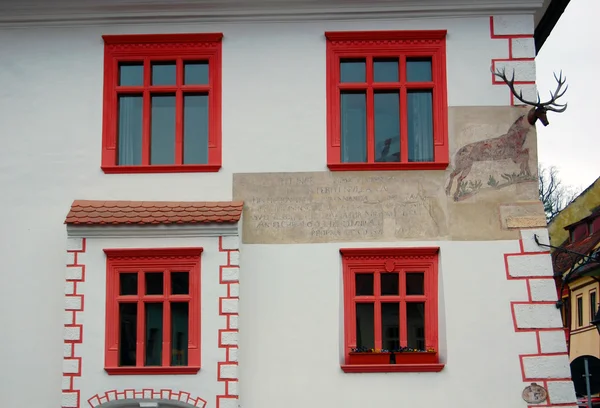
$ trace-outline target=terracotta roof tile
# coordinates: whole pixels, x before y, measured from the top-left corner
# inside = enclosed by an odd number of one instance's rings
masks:
[[[592,234],[581,240],[574,243],[565,243],[560,247],[579,253],[588,255],[600,242],[600,231]],[[553,265],[555,274],[562,274],[571,268],[572,265],[581,258],[581,257],[556,250],[552,254]]]
[[[126,225],[187,224],[210,223],[234,223],[240,221],[243,205],[243,201],[211,202],[172,202],[150,201],[114,201],[74,200],[64,224],[75,225]]]

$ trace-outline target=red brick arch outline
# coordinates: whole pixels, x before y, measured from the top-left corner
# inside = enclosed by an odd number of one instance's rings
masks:
[[[158,390],[145,388],[143,389],[125,389],[121,391],[113,390],[109,390],[102,394],[97,394],[88,399],[88,403],[91,408],[95,408],[105,403],[118,400],[135,399],[157,399],[168,400],[186,403],[193,407],[204,408],[207,401],[199,397],[192,396],[190,393],[183,391],[177,391],[169,389],[162,389]]]

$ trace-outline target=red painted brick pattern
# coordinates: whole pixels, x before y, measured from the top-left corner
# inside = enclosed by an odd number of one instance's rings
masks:
[[[219,298],[219,314],[226,317],[226,327],[218,331],[218,337],[219,348],[225,349],[225,360],[217,363],[217,381],[225,383],[225,393],[216,397],[216,408],[233,408],[237,406],[238,392],[238,361],[237,357],[238,345],[238,312],[239,290],[239,237],[219,237],[219,251],[226,254],[227,258],[226,263],[220,266],[219,277],[219,283],[227,287],[227,296]]]
[[[64,224],[79,225],[143,225],[176,224],[223,223],[234,223],[239,221],[242,213],[243,202],[239,201],[225,202],[171,202],[149,201],[109,201],[75,200],[72,205]]]
[[[177,401],[186,403],[194,407],[204,408],[206,404],[205,400],[199,397],[192,396],[190,393],[183,391],[177,391],[169,389],[162,389],[158,390],[154,389],[125,389],[120,391],[114,390],[107,391],[103,394],[97,394],[88,399],[88,403],[91,408],[94,408],[102,404],[112,401],[128,399],[157,399]]]
[[[62,408],[80,408],[80,391],[74,383],[74,379],[81,376],[81,369],[82,359],[77,354],[76,346],[82,343],[83,337],[83,325],[78,322],[77,316],[83,312],[84,308],[84,296],[77,286],[85,281],[85,265],[80,262],[79,255],[85,253],[86,249],[86,238],[80,239],[70,239],[67,251],[67,261],[65,279],[64,336],[62,402]]]

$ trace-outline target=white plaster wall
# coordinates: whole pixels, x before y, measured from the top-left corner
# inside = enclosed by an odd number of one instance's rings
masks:
[[[141,389],[168,389],[188,392],[207,401],[209,405],[214,405],[215,397],[224,393],[224,383],[217,382],[217,362],[225,361],[225,349],[218,348],[218,330],[226,328],[226,316],[219,316],[219,297],[227,297],[226,285],[219,285],[219,265],[227,264],[227,253],[219,252],[218,237],[207,237],[203,238],[169,238],[87,239],[86,253],[78,254],[78,262],[86,266],[85,283],[78,283],[78,291],[84,294],[84,312],[78,312],[79,323],[83,323],[83,343],[75,345],[75,356],[83,358],[82,377],[75,377],[74,389],[81,389],[81,405],[85,407],[88,399],[97,394],[103,395],[108,390]],[[195,375],[108,375],[104,370],[106,295],[106,257],[103,250],[107,248],[160,248],[162,247],[202,247],[201,262],[201,370]]]
[[[0,29],[0,101],[2,146],[0,150],[0,208],[2,276],[4,284],[0,286],[1,368],[0,401],[9,406],[33,406],[43,400],[45,406],[58,406],[60,402],[62,359],[64,266],[66,234],[63,220],[73,199],[204,200],[226,200],[231,198],[231,175],[237,172],[317,171],[326,169],[325,49],[324,30],[448,29],[448,97],[450,105],[505,105],[510,102],[505,88],[491,85],[489,70],[491,58],[508,58],[507,40],[490,40],[488,17],[448,19],[327,22],[274,24],[270,23],[247,23],[167,25],[156,23],[146,25]],[[223,167],[219,173],[106,175],[100,170],[101,140],[103,46],[101,34],[132,33],[223,32]],[[256,304],[246,303],[249,322],[257,321],[252,312],[275,293],[265,285],[257,290],[271,294]],[[265,274],[274,260],[267,258],[249,267]],[[300,260],[314,249],[299,246],[291,259]],[[301,285],[319,288],[320,280],[308,279]],[[292,375],[300,385],[317,374],[307,377]],[[274,324],[270,319],[257,323],[257,328]],[[253,359],[267,352],[262,345]],[[284,287],[297,280],[291,278],[281,282]],[[272,253],[291,251],[275,246]],[[339,306],[339,299],[333,297],[326,300]],[[248,251],[249,258],[261,248],[257,247]],[[324,312],[322,317],[331,315],[337,307]],[[345,385],[350,385],[362,376],[355,376]],[[287,263],[281,266],[282,273],[290,269]],[[449,292],[451,298],[458,299],[459,293]],[[256,368],[261,372],[266,370],[260,363]],[[335,376],[338,368],[327,369]],[[383,376],[367,377],[370,382]],[[309,355],[301,361],[315,360]],[[277,306],[266,314],[278,312]],[[324,343],[333,341],[323,336]]]
[[[526,407],[520,395],[524,387],[518,354],[537,354],[535,333],[515,333],[509,301],[528,301],[525,281],[507,281],[503,253],[519,251],[518,241],[498,241],[493,242],[440,242],[285,245],[243,245],[241,250],[240,317],[240,396],[244,408],[277,408],[284,400],[286,408],[321,407],[389,407],[398,405],[400,395],[401,406],[464,407],[480,407],[482,403],[488,408]],[[343,357],[342,295],[340,247],[433,246],[440,247],[439,292],[440,359],[447,364],[440,373],[345,373],[339,368]],[[488,397],[491,386],[495,397]]]

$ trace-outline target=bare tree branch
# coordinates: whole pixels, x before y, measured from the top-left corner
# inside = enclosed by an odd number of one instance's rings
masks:
[[[545,167],[540,164],[538,165],[539,187],[539,197],[543,204],[548,223],[562,210],[577,198],[581,191],[571,186],[565,186],[560,179],[558,174],[558,170],[555,166]]]

